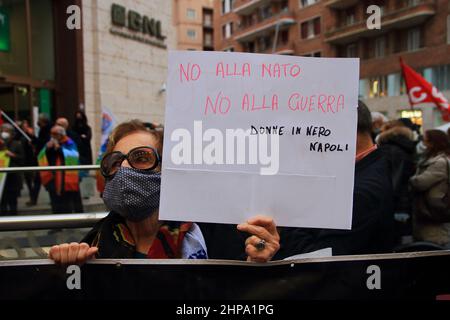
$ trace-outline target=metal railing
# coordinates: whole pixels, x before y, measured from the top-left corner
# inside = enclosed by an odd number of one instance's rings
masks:
[[[85,213],[63,214],[39,215],[15,216],[0,217],[0,232],[11,231],[42,230],[58,228],[59,229],[68,228],[72,229],[92,227],[99,220],[107,216],[108,212],[100,212],[98,213]],[[0,173],[15,173],[45,171],[81,171],[100,170],[100,165],[78,165],[76,166],[49,166],[27,167],[0,167]]]
[[[79,171],[88,170],[99,170],[101,166],[97,165],[79,165],[75,166],[49,166],[27,167],[6,167],[0,168],[0,173],[14,173],[23,172],[44,171],[72,171],[81,170]]]
[[[38,230],[59,229],[68,229],[85,228],[92,227],[97,222],[108,215],[108,212],[101,212],[97,213],[69,214],[35,215],[37,216],[22,216],[0,217],[0,232],[13,231]]]

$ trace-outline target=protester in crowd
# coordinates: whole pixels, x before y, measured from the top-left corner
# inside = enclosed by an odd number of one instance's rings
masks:
[[[17,215],[17,200],[20,195],[22,187],[22,177],[21,173],[7,173],[0,204],[0,210],[2,215]],[[9,167],[18,167],[23,165],[24,161],[24,153],[22,143],[15,139],[15,129],[11,124],[6,123],[1,126],[1,131],[0,136],[4,150],[6,150],[6,156],[9,157]]]
[[[52,209],[53,213],[83,213],[83,208],[80,194],[79,183],[79,175],[77,171],[41,171],[40,175],[42,183],[46,188],[50,196]],[[64,128],[56,124],[51,130],[51,139],[41,151],[38,157],[39,166],[68,166],[79,165],[79,155],[75,143],[68,137]]]
[[[298,228],[287,228],[280,231],[282,246],[277,257],[283,258],[299,254],[311,252],[326,248],[332,248],[333,255],[371,254],[392,252],[394,244],[393,197],[388,161],[383,151],[374,144],[372,137],[372,123],[370,111],[365,104],[360,101],[358,108],[358,122],[357,131],[355,176],[353,206],[352,229],[348,231]]]
[[[113,132],[109,140],[108,149],[102,161],[101,170],[106,179],[106,184],[103,198],[106,205],[111,211],[109,215],[94,226],[93,230],[87,235],[81,244],[75,243],[51,247],[49,257],[57,262],[65,264],[81,263],[95,256],[102,258],[175,258],[198,259],[207,258],[207,245],[197,224],[188,222],[168,222],[160,221],[158,216],[161,176],[160,172],[163,141],[162,130],[150,130],[138,120],[120,124]],[[250,234],[245,243],[241,243],[241,250],[246,252],[249,261],[265,262],[271,260],[279,247],[279,238],[275,224],[270,218],[260,216],[250,219],[236,228]]]
[[[37,122],[39,129],[37,133],[36,139],[33,140],[33,144],[36,156],[42,150],[50,139],[50,132],[52,125],[49,117],[46,113],[41,113],[38,118],[38,122]],[[36,205],[39,194],[41,186],[40,174],[36,172],[35,178],[34,185],[33,199],[29,202],[28,201],[28,206]],[[35,197],[36,203],[34,200]]]
[[[70,129],[70,124],[68,119],[63,117],[59,117],[55,122],[55,124],[64,128],[67,136],[74,142],[78,151],[79,146],[82,144],[81,139],[81,138],[78,133],[73,130]]]
[[[35,150],[38,152],[44,148],[47,143],[50,139],[50,133],[52,126],[51,122],[47,114],[43,113],[42,112],[39,116],[38,121],[39,132],[37,136],[37,138],[35,142]]]
[[[399,118],[398,121],[399,121],[405,126],[410,129],[413,133],[413,141],[418,142],[420,139],[421,138],[420,125],[415,124],[410,118]]]
[[[390,173],[394,194],[394,210],[395,214],[397,242],[400,244],[402,241],[402,237],[409,237],[412,233],[411,219],[412,209],[412,199],[409,187],[409,179],[415,174],[415,161],[416,141],[414,141],[414,132],[409,128],[401,120],[395,120],[387,123],[383,126],[382,131],[378,136],[376,140],[381,150],[385,152],[389,163]]]
[[[88,124],[88,120],[86,114],[82,111],[77,111],[75,114],[75,122],[71,130],[79,136],[80,140],[79,144],[77,145],[80,156],[80,165],[93,165],[91,142],[92,136],[92,132],[91,128]]]
[[[37,138],[35,135],[34,129],[30,126],[28,120],[18,121],[18,125],[29,138],[29,140],[21,134],[16,135],[17,139],[21,141],[24,151],[25,156],[23,165],[26,167],[36,167],[38,166],[36,149],[35,148]],[[23,173],[24,177],[29,193],[30,200],[25,204],[28,206],[33,206],[37,204],[37,199],[39,194],[40,184],[39,172],[28,171]]]
[[[416,174],[411,178],[410,182],[414,192],[413,230],[415,239],[421,241],[428,241],[443,246],[449,246],[450,242],[450,211],[449,206],[450,202],[447,199],[449,195],[449,165],[450,145],[449,140],[446,134],[439,130],[430,130],[425,132],[424,139],[424,144],[426,147],[425,158],[418,165]]]
[[[381,132],[383,126],[388,122],[388,118],[383,114],[379,112],[373,112],[371,113],[372,119],[372,136],[374,141]]]

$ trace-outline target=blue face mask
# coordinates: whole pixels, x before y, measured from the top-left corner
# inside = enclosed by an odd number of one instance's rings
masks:
[[[103,195],[103,199],[106,206],[111,210],[119,214],[124,218],[133,222],[139,222],[153,215],[159,207],[161,176],[159,172],[138,170],[133,168],[121,167],[117,172],[112,179],[106,181],[105,189]]]

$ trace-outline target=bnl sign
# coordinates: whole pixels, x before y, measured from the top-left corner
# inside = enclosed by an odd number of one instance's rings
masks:
[[[161,21],[142,15],[135,11],[129,10],[128,13],[126,8],[122,6],[117,4],[113,4],[111,10],[112,20],[112,24],[118,27],[127,27],[131,31],[137,32],[154,37],[160,40],[164,40],[166,37],[162,33]]]

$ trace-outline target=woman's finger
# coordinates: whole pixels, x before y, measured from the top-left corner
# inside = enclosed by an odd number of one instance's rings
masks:
[[[98,253],[98,248],[96,247],[91,247],[88,249],[87,256],[87,260],[94,259],[96,254]]]
[[[80,245],[79,243],[79,249],[76,261],[77,261],[78,264],[80,264],[84,263],[87,259],[87,254],[89,249],[89,245],[85,243],[81,243]]]
[[[271,233],[273,234],[277,233],[276,225],[272,217],[259,215],[248,219],[247,223],[251,225],[255,225],[264,227],[265,228]]]
[[[69,257],[68,259],[69,249],[69,244],[65,243],[60,245],[60,263],[63,264],[67,264]]]
[[[54,263],[60,263],[61,261],[60,245],[56,245],[52,247],[49,252],[49,258],[56,262]]]
[[[77,262],[78,253],[80,248],[80,244],[74,242],[69,245],[68,259],[67,263],[71,264]]]
[[[268,231],[264,227],[247,224],[240,224],[242,225],[238,225],[238,230],[244,232],[246,232],[250,234],[255,235],[261,239],[263,239],[268,242],[274,240],[274,236]]]

